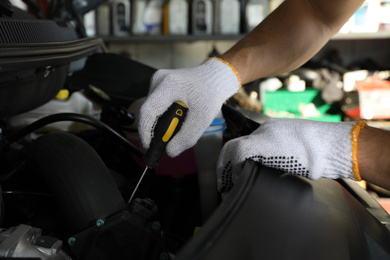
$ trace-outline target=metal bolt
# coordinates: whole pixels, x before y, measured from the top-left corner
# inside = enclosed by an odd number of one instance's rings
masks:
[[[162,252],[160,255],[159,259],[162,260],[169,260],[169,256],[166,252]]]
[[[99,218],[96,222],[96,226],[98,227],[102,227],[104,224],[105,223],[104,220],[100,219]]]
[[[152,223],[152,229],[155,231],[159,231],[161,229],[161,225],[159,221],[156,221]]]
[[[76,242],[76,239],[74,237],[70,237],[68,240],[69,247],[70,246],[74,246]]]
[[[42,75],[46,78],[48,76],[49,76],[51,70],[51,66],[46,66],[45,68],[44,75]]]

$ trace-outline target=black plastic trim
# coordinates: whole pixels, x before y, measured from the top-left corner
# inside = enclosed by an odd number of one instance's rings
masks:
[[[56,66],[66,64],[83,58],[97,51],[102,44],[102,40],[99,38],[86,38],[82,39],[66,42],[42,43],[14,44],[0,44],[0,73],[12,71],[16,70],[29,69],[50,66]]]

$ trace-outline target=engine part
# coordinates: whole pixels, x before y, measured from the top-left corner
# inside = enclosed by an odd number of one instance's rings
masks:
[[[68,243],[76,259],[89,260],[103,260],[108,259],[125,260],[130,259],[134,260],[143,259],[164,259],[169,260],[169,252],[164,248],[161,233],[161,225],[156,216],[158,209],[154,202],[149,199],[141,199],[137,198],[132,203],[129,211],[125,211],[105,220],[101,219],[97,220],[95,226],[81,232],[76,235],[69,238]]]
[[[28,111],[44,104],[52,99],[64,85],[68,74],[83,68],[87,57],[98,50],[102,44],[102,39],[88,38],[79,39],[73,27],[68,24],[61,26],[54,20],[38,19],[27,12],[6,3],[9,1],[2,1],[0,8],[0,29],[1,33],[0,42],[0,117],[6,117]]]
[[[68,260],[72,259],[62,250],[62,241],[52,237],[45,236],[41,236],[41,229],[32,227],[27,225],[22,224],[18,226],[10,228],[6,230],[2,230],[0,234],[0,258],[5,258],[9,259],[16,258],[20,259],[25,257],[44,260]]]
[[[90,227],[98,219],[103,219],[127,209],[127,205],[120,193],[109,171],[102,160],[93,148],[80,138],[68,133],[49,133],[38,138],[32,145],[28,157],[28,162],[30,169],[34,169],[41,174],[44,181],[50,187],[60,206],[66,221],[66,225],[70,234],[74,234]]]
[[[27,126],[7,136],[6,139],[8,143],[12,143],[37,130],[42,127],[55,122],[64,121],[72,121],[84,123],[92,126],[98,129],[100,129],[112,135],[130,149],[132,153],[139,157],[143,157],[143,153],[139,149],[120,134],[110,127],[102,122],[92,117],[80,114],[72,113],[58,113],[60,114],[55,114],[42,118]]]

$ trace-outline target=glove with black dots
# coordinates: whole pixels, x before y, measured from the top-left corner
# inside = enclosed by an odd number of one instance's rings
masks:
[[[250,135],[234,139],[226,143],[221,152],[218,163],[217,168],[218,190],[223,193],[230,190],[236,181],[244,162],[249,159],[259,162],[265,166],[273,168],[289,173],[305,177],[314,180],[321,178],[350,178],[356,180],[361,180],[358,167],[357,156],[357,141],[360,130],[366,125],[364,122],[347,122],[333,123],[316,121],[301,119],[278,119],[274,118],[268,120]]]

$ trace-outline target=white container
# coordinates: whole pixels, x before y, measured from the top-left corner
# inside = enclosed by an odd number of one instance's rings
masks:
[[[26,3],[25,4],[23,0],[10,0],[10,3],[14,6],[26,11],[28,11],[28,7]]]
[[[147,34],[154,35],[158,35],[162,34],[163,12],[163,1],[161,0],[151,0],[147,3],[144,15],[144,23],[146,27],[146,30]]]
[[[146,6],[146,0],[133,0],[132,5],[132,25],[131,23],[132,29],[132,33],[135,35],[141,35],[146,33],[146,26],[144,22],[144,17]]]
[[[219,195],[217,189],[217,181],[216,170],[218,158],[223,145],[223,132],[226,128],[225,121],[221,113],[218,118],[217,117],[202,136],[194,147],[194,151],[198,170],[198,180],[200,192],[200,199],[202,218],[205,221],[217,207],[219,202]]]
[[[47,116],[59,113],[75,113],[90,116],[96,119],[100,119],[101,106],[93,102],[84,95],[83,92],[74,92],[70,97],[63,99],[59,99],[55,98],[42,106],[28,112],[14,116],[8,119],[8,125],[14,129],[26,126],[46,116]],[[61,121],[46,126],[38,130],[38,132],[63,131],[76,133],[92,128],[87,124],[70,121]]]
[[[249,0],[246,6],[245,11],[246,31],[249,32],[255,28],[268,14],[268,1],[266,0]]]
[[[106,4],[101,4],[97,9],[97,17],[96,21],[97,25],[97,34],[100,36],[109,36],[110,34],[110,9],[110,5]]]
[[[171,0],[169,1],[168,10],[168,30],[170,35],[187,35],[188,33],[189,10],[189,8],[187,0]]]
[[[112,4],[112,21],[113,35],[116,36],[126,36],[129,34],[130,24],[130,4],[129,0],[114,0]]]
[[[284,1],[285,0],[269,0],[268,8],[268,12],[270,13],[272,12],[281,5]]]
[[[220,19],[221,21],[220,14],[221,9],[220,11],[221,0],[213,0],[213,22],[212,20],[213,26],[213,34],[215,35],[219,35],[220,33]]]
[[[286,86],[287,84],[287,89],[292,92],[300,92],[305,91],[306,87],[306,82],[299,77],[300,76],[294,75],[290,75],[285,81]]]
[[[368,1],[365,1],[359,9],[355,12],[351,18],[351,32],[361,32],[365,33],[372,32],[377,32],[379,29],[380,9],[380,5],[379,0],[372,0]]]
[[[380,1],[379,16],[379,30],[383,30],[388,31],[390,30],[390,1],[386,0],[382,0]]]
[[[96,11],[94,10],[92,10],[90,11],[84,15],[83,20],[85,28],[86,36],[89,37],[95,37],[96,35]]]
[[[213,13],[213,4],[212,4],[211,0],[194,0],[192,4],[192,33],[195,35],[211,35],[213,31],[212,17]]]
[[[239,34],[240,30],[240,4],[238,0],[221,0],[219,5],[218,8],[220,8],[219,17],[220,15],[220,34],[225,35],[235,35]]]

